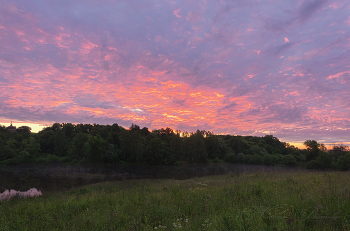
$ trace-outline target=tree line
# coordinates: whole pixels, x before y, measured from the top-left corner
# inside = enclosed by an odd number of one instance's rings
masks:
[[[26,126],[19,127],[13,132],[8,131],[5,126],[0,126],[0,165],[6,165],[26,163],[47,163],[58,162],[81,163],[116,163],[120,162],[135,163],[145,163],[153,165],[172,165],[184,163],[200,163],[215,162],[246,163],[250,164],[265,165],[303,166],[315,169],[332,169],[348,170],[350,166],[350,152],[348,147],[339,145],[327,150],[325,146],[314,140],[305,140],[306,149],[299,149],[288,143],[282,142],[277,138],[269,134],[263,137],[231,135],[216,135],[209,131],[197,131],[192,133],[175,131],[170,128],[163,128],[151,131],[147,127],[141,128],[133,123],[128,130],[116,124],[111,125],[56,123],[48,127],[37,133],[31,133],[31,128]]]

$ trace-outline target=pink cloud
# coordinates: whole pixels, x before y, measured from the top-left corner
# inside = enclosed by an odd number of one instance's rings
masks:
[[[342,72],[332,75],[330,75],[326,78],[329,79],[338,78],[345,74],[349,74],[350,72],[350,71],[344,71],[346,72]]]
[[[350,15],[349,18],[345,21],[343,22],[346,23],[349,27],[350,25]]]
[[[330,3],[329,7],[335,9],[341,8],[344,4],[341,2],[335,2],[331,4]]]
[[[8,119],[14,115],[20,119],[25,116],[32,121],[107,123],[117,122],[126,127],[135,122],[152,129],[168,126],[190,130],[201,129],[212,130],[217,133],[263,135],[271,132],[286,139],[299,141],[308,135],[323,134],[335,127],[349,130],[349,115],[345,104],[349,96],[348,63],[347,55],[350,42],[346,36],[349,17],[336,5],[327,8],[317,2],[301,4],[301,8],[284,3],[276,5],[271,2],[271,9],[265,9],[259,2],[253,7],[238,4],[235,9],[219,2],[206,3],[188,2],[161,3],[132,7],[115,2],[116,6],[109,5],[102,11],[91,8],[91,2],[87,0],[83,6],[76,0],[69,11],[63,3],[59,11],[49,3],[45,5],[23,3],[20,8],[8,11],[8,20],[0,20],[0,89],[1,93],[0,116]],[[273,14],[290,10],[290,16]],[[287,39],[292,35],[296,35],[297,41]],[[177,20],[172,15],[178,18],[186,17],[187,20]],[[259,25],[258,20],[269,25]],[[334,129],[334,134],[341,134],[338,130]],[[334,18],[336,12],[340,19]]]
[[[98,45],[91,42],[85,39],[81,44],[81,50],[84,54],[88,54],[92,49],[97,48],[98,48]]]
[[[181,8],[177,9],[176,8],[173,12],[173,13],[176,17],[181,18],[180,11],[181,13]]]
[[[320,56],[327,55],[329,53],[329,49],[325,48],[322,48],[318,49],[314,49],[305,53],[304,55],[304,59],[310,59],[316,56]]]
[[[155,42],[159,42],[163,39],[162,38],[161,36],[155,36],[154,42],[155,40]]]
[[[194,11],[190,11],[187,16],[186,19],[187,20],[191,22],[192,23],[196,23],[199,19],[199,18],[198,14]]]

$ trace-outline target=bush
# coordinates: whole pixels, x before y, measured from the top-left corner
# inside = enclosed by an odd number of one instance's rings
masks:
[[[319,156],[316,158],[317,164],[318,162],[318,167],[321,169],[327,169],[331,167],[332,165],[333,158],[332,154],[325,152],[320,152]]]
[[[5,161],[0,161],[0,166],[13,165],[19,164],[19,162],[17,158],[10,158],[12,159],[3,160]]]
[[[31,158],[31,156],[29,152],[25,150],[23,150],[19,152],[19,155],[17,159],[21,162],[30,162]]]
[[[58,157],[57,162],[64,163],[65,163],[69,162],[70,158],[68,156],[64,156],[62,157]]]
[[[252,156],[251,162],[254,164],[262,164],[263,163],[263,159],[260,155],[256,154]]]
[[[245,157],[244,153],[239,153],[236,158],[237,162],[239,163],[243,163],[245,161]]]
[[[0,152],[0,161],[3,161],[8,159],[17,158],[18,154],[16,150],[7,145],[3,146],[2,145]]]
[[[88,161],[92,163],[99,163],[103,161],[105,152],[106,152],[107,148],[106,149],[107,144],[105,140],[100,137],[102,136],[98,135],[94,136],[90,135],[87,136],[89,137],[87,141],[84,145],[84,154]]]
[[[341,157],[338,157],[338,159],[336,163],[337,168],[343,171],[345,171],[349,169],[349,167],[345,160],[343,156],[339,156]]]
[[[279,160],[279,158],[277,156],[269,154],[265,154],[263,157],[263,161],[264,165],[273,166],[277,164],[278,164]]]
[[[224,159],[226,162],[235,163],[236,161],[236,157],[235,153],[231,152],[232,153],[226,153],[224,157]]]
[[[244,163],[252,164],[253,162],[253,155],[245,155],[244,158]]]
[[[222,160],[217,157],[211,161],[214,163],[223,163],[223,160]]]
[[[283,164],[287,166],[294,166],[298,163],[297,162],[294,156],[290,155],[285,155],[284,157],[283,155],[282,162]]]
[[[58,157],[55,155],[53,155],[49,154],[46,159],[48,159],[46,160],[50,163],[56,162],[59,162],[59,157]]]
[[[49,154],[45,157],[42,157],[38,158],[36,162],[39,163],[44,164],[53,163],[60,162],[59,156],[58,158],[56,155]]]
[[[315,160],[310,160],[312,161],[308,161],[306,165],[306,168],[309,169],[315,169],[319,168],[318,162]]]
[[[279,163],[279,159],[278,156],[272,155],[271,154],[271,159],[272,165],[277,165]]]
[[[273,165],[271,157],[273,156],[269,154],[265,154],[263,157],[263,161],[264,165],[269,165],[267,166],[272,165]]]
[[[279,164],[283,164],[283,157],[285,157],[281,154],[274,154],[274,156],[276,156],[278,160],[277,164],[278,163]]]
[[[341,170],[344,171],[348,170],[350,167],[350,152],[347,153],[343,156],[338,157],[338,159],[336,163],[336,167]]]
[[[116,150],[115,149],[113,144],[109,144],[108,147],[107,151],[105,152],[104,157],[105,162],[114,163],[116,163],[118,159],[118,155]]]

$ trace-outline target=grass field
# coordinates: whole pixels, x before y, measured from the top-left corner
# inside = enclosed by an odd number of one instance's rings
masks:
[[[281,172],[274,173],[234,174],[190,179],[181,181],[175,180],[131,180],[100,183],[68,191],[51,193],[35,198],[20,199],[16,198],[6,201],[0,202],[0,230],[173,230],[350,230],[350,172]]]

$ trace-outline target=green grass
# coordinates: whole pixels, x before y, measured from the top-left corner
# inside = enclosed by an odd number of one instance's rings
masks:
[[[277,173],[236,174],[198,178],[183,181],[173,180],[131,180],[100,183],[68,191],[47,194],[40,197],[23,199],[15,198],[8,201],[0,202],[0,230],[156,230],[186,230],[350,230],[350,172],[296,172],[281,172]]]

